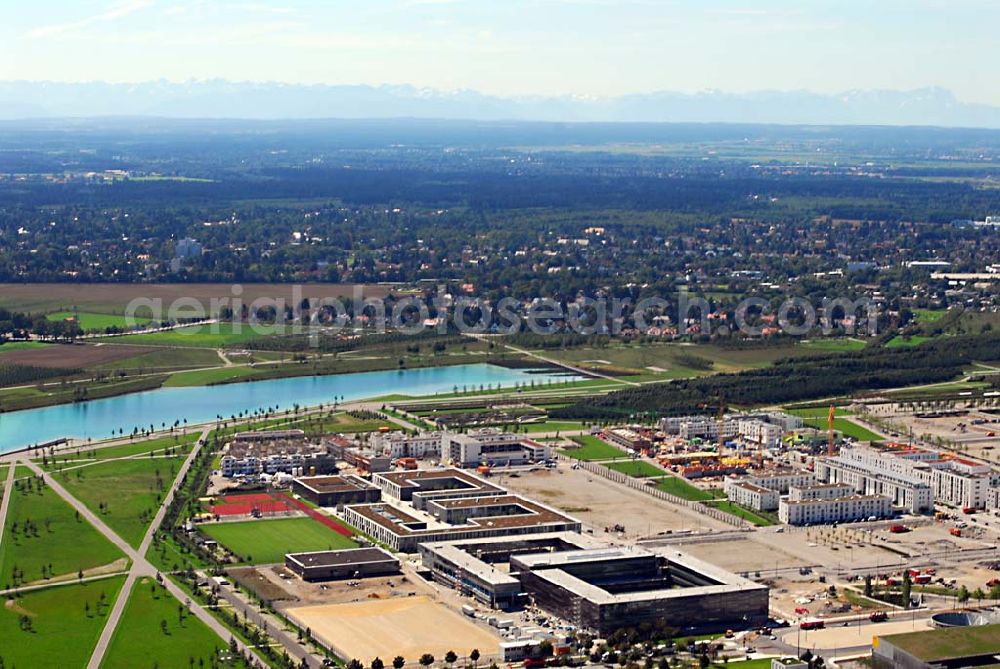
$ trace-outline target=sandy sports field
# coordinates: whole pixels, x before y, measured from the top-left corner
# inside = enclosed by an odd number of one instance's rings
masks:
[[[500,638],[426,596],[377,599],[351,603],[307,606],[286,609],[285,613],[303,627],[309,627],[313,635],[343,657],[358,659],[366,665],[377,656],[387,663],[396,655],[404,656],[408,664],[415,663],[423,653],[430,653],[440,661],[450,649],[460,657],[467,656],[472,649],[478,648],[483,657],[496,656]]]
[[[901,618],[882,623],[870,623],[864,620],[860,626],[854,623],[847,627],[834,623],[829,627],[820,630],[804,631],[794,629],[782,635],[782,642],[794,646],[798,643],[802,649],[814,649],[820,651],[831,651],[839,649],[866,647],[871,645],[873,637],[927,630],[931,629],[930,621],[925,618]]]

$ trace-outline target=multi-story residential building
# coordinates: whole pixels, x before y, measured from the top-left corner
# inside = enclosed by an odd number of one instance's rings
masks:
[[[811,485],[816,482],[815,476],[809,471],[790,468],[777,468],[768,470],[758,471],[746,477],[744,481],[769,489],[774,490],[780,494],[788,494],[791,488]]]
[[[793,525],[807,525],[857,521],[872,518],[884,518],[892,515],[892,502],[888,497],[881,495],[853,495],[848,497],[805,499],[782,499],[779,504],[778,515],[782,523]]]
[[[522,464],[547,460],[550,456],[549,446],[516,434],[491,431],[479,431],[467,434],[448,434],[445,438],[446,445],[445,454],[453,465],[463,467],[475,467],[483,464],[490,465]]]
[[[261,433],[254,433],[252,440],[246,441],[237,439],[225,446],[220,462],[220,470],[223,476],[228,478],[256,476],[262,474],[273,475],[279,473],[306,475],[326,474],[336,471],[336,459],[323,444],[310,443],[304,439],[288,438],[284,435],[269,440],[261,437]]]
[[[842,449],[838,456],[818,459],[816,463],[816,475],[819,480],[832,483],[843,482],[852,485],[858,492],[868,494],[884,494],[892,498],[895,505],[917,513],[930,512],[935,501],[964,508],[987,508],[991,503],[990,487],[995,477],[988,465],[965,458],[955,457],[923,449],[906,447],[881,449],[856,447]]]
[[[372,435],[369,445],[372,450],[379,452],[393,459],[408,457],[417,458],[441,457],[444,433],[436,431],[413,435],[402,432],[378,433]]]
[[[754,484],[744,480],[727,478],[724,489],[728,499],[736,504],[761,511],[772,511],[779,507],[780,496],[777,491]]]
[[[604,437],[607,441],[631,452],[637,452],[647,449],[651,446],[651,442],[646,436],[635,430],[628,428],[621,427],[608,429],[604,432]]]

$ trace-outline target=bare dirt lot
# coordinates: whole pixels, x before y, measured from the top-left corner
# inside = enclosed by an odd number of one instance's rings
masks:
[[[84,369],[144,354],[158,349],[148,347],[124,345],[74,344],[57,344],[39,348],[22,349],[0,354],[0,362],[40,367],[55,368]]]
[[[749,539],[684,544],[680,549],[703,560],[735,572],[761,572],[764,577],[769,570],[806,566],[808,562],[793,553]]]
[[[459,662],[474,649],[479,649],[484,657],[497,655],[499,637],[466,619],[461,615],[425,596],[386,599],[373,599],[355,603],[302,606],[286,609],[285,613],[302,627],[309,627],[315,637],[335,650],[341,657],[356,658],[367,664],[376,657],[387,659],[400,655],[411,661],[428,652],[440,661],[450,649],[459,655]]]
[[[497,482],[515,491],[559,509],[579,519],[598,536],[604,535],[604,529],[620,523],[625,525],[624,538],[633,539],[655,535],[666,531],[718,529],[732,529],[728,525],[683,507],[669,503],[580,469],[575,470],[565,463],[561,463],[557,469],[522,473],[516,478],[509,475],[496,478]]]

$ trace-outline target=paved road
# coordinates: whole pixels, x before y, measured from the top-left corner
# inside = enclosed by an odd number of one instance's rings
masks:
[[[159,571],[144,557],[180,482],[189,469],[201,448],[200,440],[192,450],[179,471],[138,550],[133,548],[86,506],[65,489],[55,478],[30,461],[23,462],[37,475],[43,476],[48,486],[68,503],[88,522],[124,553],[133,562],[125,584],[120,592],[88,664],[88,669],[98,669],[123,611],[132,585],[141,577],[155,577]],[[197,602],[190,601],[191,612],[227,643],[234,635]],[[181,602],[189,601],[188,595],[169,579],[163,578],[165,589]],[[251,648],[237,639],[237,646],[260,660],[259,655]],[[206,427],[202,433],[201,439],[205,438],[210,430]]]
[[[309,666],[321,666],[324,656],[311,652],[307,645],[300,642],[295,635],[285,632],[283,623],[279,620],[270,618],[249,602],[232,586],[224,586],[219,589],[219,596],[230,604],[234,611],[245,614],[246,618],[259,628],[265,630],[270,636],[283,645],[290,655],[300,662],[304,658],[309,658]],[[203,572],[198,573],[206,578],[208,577]]]

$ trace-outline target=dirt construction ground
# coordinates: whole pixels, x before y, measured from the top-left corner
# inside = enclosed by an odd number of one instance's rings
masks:
[[[794,629],[782,635],[782,642],[805,649],[832,650],[870,645],[875,634],[880,636],[927,630],[931,628],[927,618],[908,618],[875,624],[865,621],[860,625],[853,624],[847,627],[835,626],[820,630],[804,631]]]
[[[594,536],[610,538],[603,529],[621,522],[625,525],[624,538],[633,539],[655,535],[666,531],[720,529],[731,529],[731,527],[699,513],[669,503],[580,469],[573,470],[569,464],[561,463],[557,469],[522,473],[517,477],[506,475],[493,478],[500,485],[559,509],[582,521],[586,527],[593,528]]]
[[[313,635],[336,651],[342,657],[359,659],[366,666],[377,656],[387,663],[397,654],[412,662],[425,653],[430,653],[440,661],[450,649],[459,656],[459,663],[474,649],[479,649],[483,657],[495,656],[498,651],[499,638],[468,620],[461,615],[425,596],[386,599],[376,599],[353,603],[306,606],[286,609],[285,613],[302,627],[309,627]]]

